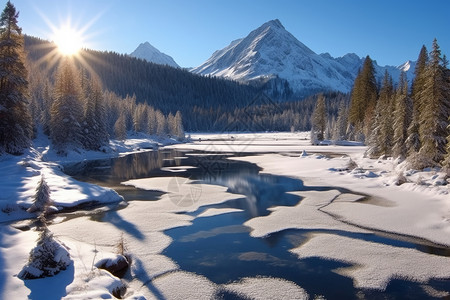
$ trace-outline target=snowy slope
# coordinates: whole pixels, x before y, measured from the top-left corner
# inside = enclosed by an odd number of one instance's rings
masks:
[[[161,52],[150,44],[149,42],[144,42],[146,43],[141,43],[130,55],[130,56],[147,60],[148,62],[152,62],[157,64],[168,65],[174,67],[179,68],[179,66],[174,60],[171,56],[168,55]]]
[[[195,74],[212,75],[245,82],[263,78],[279,77],[288,80],[292,89],[297,92],[308,90],[336,90],[346,92],[350,91],[356,76],[363,63],[364,59],[352,53],[335,59],[328,53],[318,55],[301,42],[285,29],[279,20],[273,20],[264,24],[242,39],[233,41],[230,45],[221,50],[216,51],[205,63],[191,70]],[[382,67],[375,65],[378,79],[383,77],[386,68],[396,82],[399,77],[400,73],[399,67]],[[408,72],[412,72],[413,68],[409,68]]]

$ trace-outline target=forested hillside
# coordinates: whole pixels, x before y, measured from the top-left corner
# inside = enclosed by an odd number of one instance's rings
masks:
[[[247,85],[225,79],[208,76],[195,75],[186,70],[152,63],[125,55],[109,52],[94,51],[85,49],[80,52],[77,66],[97,75],[105,90],[109,90],[122,97],[133,96],[138,103],[146,103],[165,114],[182,112],[184,128],[189,131],[221,131],[302,130],[310,130],[310,116],[314,106],[313,97],[306,101],[302,99],[292,99],[284,82],[276,79],[256,85]],[[36,63],[49,80],[53,82],[56,64],[50,54],[56,46],[46,41],[25,35],[25,47],[30,61]],[[333,93],[328,94],[330,106],[337,102],[333,100],[339,94]],[[333,109],[330,113],[330,120],[337,115]]]

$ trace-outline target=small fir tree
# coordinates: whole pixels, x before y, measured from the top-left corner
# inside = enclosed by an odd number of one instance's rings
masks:
[[[56,240],[48,228],[45,225],[40,232],[36,247],[31,250],[29,260],[18,275],[18,277],[24,280],[41,278],[53,276],[66,269],[72,262],[70,255],[65,245]]]
[[[36,189],[36,192],[34,196],[33,203],[27,211],[31,213],[37,212],[38,213],[43,215],[44,216],[48,214],[48,208],[52,203],[52,202],[50,198],[50,190],[45,180],[44,175],[42,175],[40,180]]]

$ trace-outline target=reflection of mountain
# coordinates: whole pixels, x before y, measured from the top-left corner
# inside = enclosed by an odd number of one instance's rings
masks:
[[[346,92],[350,91],[354,80],[364,60],[355,54],[347,54],[343,57],[335,58],[326,53],[319,55],[315,53],[286,30],[279,20],[272,20],[259,27],[244,38],[231,42],[229,46],[217,51],[203,64],[191,70],[194,74],[211,75],[244,82],[250,82],[255,81],[266,82],[273,78],[286,79],[293,91],[305,95],[315,91],[332,90]],[[401,69],[407,71],[411,80],[413,68],[407,68],[403,65],[399,67],[381,67],[375,64],[378,78],[382,78],[386,69],[390,72],[395,82],[399,77]]]

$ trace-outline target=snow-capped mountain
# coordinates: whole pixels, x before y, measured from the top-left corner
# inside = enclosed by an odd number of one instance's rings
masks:
[[[149,42],[144,42],[146,43],[141,43],[130,55],[130,56],[147,60],[148,62],[152,62],[157,64],[168,65],[174,67],[179,68],[179,66],[174,60],[171,56],[168,55],[161,52],[150,44]]]
[[[335,59],[328,53],[318,55],[301,42],[285,29],[279,20],[272,20],[259,27],[244,38],[233,41],[230,45],[221,50],[216,51],[204,64],[190,70],[197,74],[217,76],[245,82],[277,77],[288,81],[290,86],[295,92],[305,94],[313,91],[334,90],[346,92],[351,90],[355,78],[365,59],[353,53]],[[398,80],[402,67],[381,67],[374,63],[378,78],[383,78],[386,68],[393,78],[394,82]],[[408,69],[405,64],[402,70],[412,74],[413,68]]]

